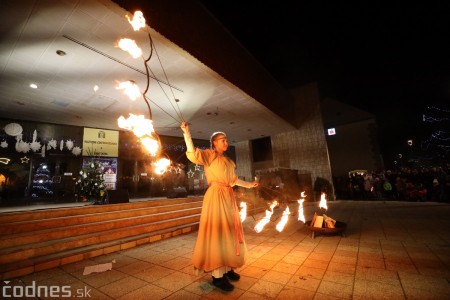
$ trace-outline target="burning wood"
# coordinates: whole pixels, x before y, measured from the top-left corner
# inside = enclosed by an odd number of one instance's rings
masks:
[[[324,214],[323,213],[323,218],[325,223],[325,227],[328,228],[335,228],[336,220],[333,219]]]
[[[315,212],[312,220],[310,224],[311,227],[322,228],[335,228],[336,220],[333,219],[325,214],[321,216],[316,213]],[[324,193],[321,194],[321,199],[319,204],[319,208],[326,211],[329,208],[327,207],[326,194]]]
[[[310,225],[312,227],[322,228],[323,224],[323,216],[320,216],[316,214],[318,213],[314,213],[314,215]]]

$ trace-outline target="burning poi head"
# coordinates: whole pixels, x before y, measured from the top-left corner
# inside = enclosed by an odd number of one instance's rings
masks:
[[[153,127],[152,120],[147,119],[142,115],[138,115],[130,114],[129,118],[125,119],[122,115],[118,119],[118,126],[121,128],[131,130],[139,139],[151,156],[156,156],[160,148],[160,143],[158,138]]]
[[[132,26],[135,31],[137,31],[141,28],[144,28],[146,20],[145,19],[142,12],[140,11],[136,11],[134,14],[132,20],[127,14],[126,17]]]
[[[165,158],[161,158],[156,162],[154,163],[155,167],[155,169],[154,169],[156,174],[160,175],[164,174],[169,166],[170,166],[171,162],[169,159]]]

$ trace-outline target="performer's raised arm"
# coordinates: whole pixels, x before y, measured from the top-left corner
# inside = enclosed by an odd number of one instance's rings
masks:
[[[181,124],[180,128],[182,129],[185,142],[187,148],[187,152],[194,152],[194,146],[190,133],[188,124],[184,121]]]

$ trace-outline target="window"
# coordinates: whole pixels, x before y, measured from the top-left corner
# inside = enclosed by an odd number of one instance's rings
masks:
[[[272,151],[271,138],[269,137],[266,137],[254,140],[251,141],[252,145],[253,157],[253,162],[255,162],[268,161],[273,160]]]

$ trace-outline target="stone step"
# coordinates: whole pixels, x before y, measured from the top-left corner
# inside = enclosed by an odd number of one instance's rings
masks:
[[[16,234],[11,234],[0,236],[0,263],[2,263],[1,259],[3,254],[14,249],[20,249],[25,245],[52,240],[61,239],[78,235],[99,232],[99,233],[123,227],[128,227],[143,224],[150,224],[155,222],[173,219],[191,215],[197,215],[201,213],[201,204],[196,203],[192,208],[192,202],[183,206],[165,206],[163,207],[172,209],[171,211],[159,212],[155,212],[151,214],[142,214],[142,211],[133,211],[137,216],[130,215],[129,213],[122,217],[122,211],[116,215],[107,214],[108,219],[104,219],[105,215],[99,215],[99,220],[95,219],[96,215],[87,216],[88,221],[84,220],[85,216],[77,216],[80,220],[79,224],[68,222],[53,219],[47,220],[47,224],[53,221],[53,225],[42,229],[37,225],[33,230],[33,221],[26,223],[29,230]],[[143,209],[143,211],[148,211],[148,209]]]
[[[135,225],[130,226],[129,220],[121,220],[115,223],[127,223],[127,225],[100,231],[75,235],[67,235],[64,237],[46,241],[20,245],[20,246],[2,249],[0,252],[0,265],[13,262],[30,259],[37,257],[81,247],[125,238],[126,237],[133,236],[184,225],[189,223],[198,222],[200,218],[200,213],[171,219],[166,219],[154,222]]]
[[[104,221],[118,219],[123,219],[131,217],[144,216],[190,208],[196,208],[201,207],[203,201],[190,201],[192,202],[180,203],[174,203],[157,202],[162,205],[156,206],[133,207],[132,209],[129,205],[120,210],[91,212],[91,209],[85,209],[85,214],[81,215],[73,215],[56,217],[48,216],[45,219],[43,214],[41,219],[28,220],[24,221],[16,221],[5,223],[0,226],[0,248],[6,246],[3,242],[3,237],[16,234],[48,229],[49,230],[57,230],[66,226],[80,225],[84,224]]]
[[[59,266],[84,260],[94,257],[111,253],[135,247],[144,244],[158,241],[164,239],[198,230],[198,222],[187,224],[162,230],[144,233],[139,235],[126,237],[112,241],[95,244],[73,249],[58,252],[47,255],[0,265],[0,276],[1,280],[5,280],[22,276],[48,269],[55,268]]]
[[[163,199],[104,205],[90,205],[33,211],[6,213],[0,214],[0,269],[1,279],[8,279],[74,262],[156,241],[173,236],[198,230],[203,197],[189,197],[187,198]],[[248,208],[249,218],[253,214],[264,211],[267,207],[265,201],[251,202]]]
[[[193,202],[202,201],[203,197],[190,197],[186,198],[166,199],[156,199],[158,200],[151,199],[124,203],[101,205],[94,205],[87,203],[86,205],[82,206],[59,208],[41,210],[37,210],[13,212],[0,213],[0,224],[43,219],[63,217],[85,215],[98,213],[122,211],[132,209],[139,209],[147,207],[156,207],[164,205],[179,204]]]

